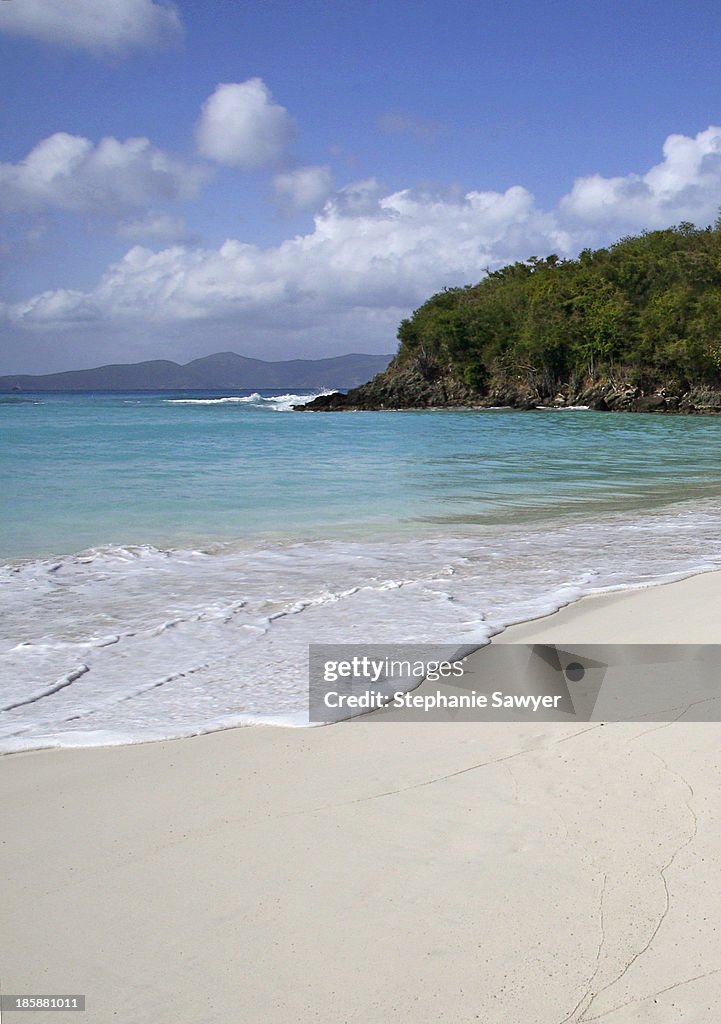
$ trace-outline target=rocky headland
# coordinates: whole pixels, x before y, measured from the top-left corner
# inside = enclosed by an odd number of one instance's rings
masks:
[[[644,388],[623,379],[589,378],[569,384],[562,384],[551,392],[541,384],[523,378],[491,380],[483,394],[471,387],[449,368],[399,364],[397,356],[386,370],[369,381],[347,392],[320,396],[306,405],[295,407],[297,411],[357,411],[444,408],[509,408],[523,410],[543,408],[568,408],[581,406],[600,411],[697,414],[721,414],[721,390],[703,386],[689,386],[683,382],[671,381],[665,386]]]
[[[398,353],[384,371],[345,394],[323,396],[303,407],[303,411],[510,407],[516,409],[585,406],[595,410],[665,413],[721,413],[721,216],[713,227],[696,228],[691,223],[622,239],[607,249],[585,250],[575,259],[561,259],[555,254],[490,270],[478,284],[444,289],[431,297],[398,327]]]

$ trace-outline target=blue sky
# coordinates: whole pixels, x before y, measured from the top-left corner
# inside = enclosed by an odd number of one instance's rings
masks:
[[[447,285],[476,282],[488,266],[551,252],[567,255],[635,231],[686,221],[712,223],[721,204],[721,8],[715,3],[426,2],[282,2],[99,0],[0,0],[0,373],[45,371],[148,358],[188,359],[225,348],[269,359],[322,356],[351,351],[393,352],[398,321],[433,292]]]

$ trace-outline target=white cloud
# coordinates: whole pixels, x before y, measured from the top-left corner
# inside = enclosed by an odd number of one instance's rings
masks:
[[[10,0],[0,3],[0,31],[55,44],[98,52],[125,52],[131,49],[164,45],[178,39],[182,33],[180,18],[175,4],[150,0],[33,0]]]
[[[132,355],[152,356],[166,337],[170,352],[184,351],[191,355],[229,347],[273,359],[293,354],[321,355],[343,348],[386,352],[395,348],[395,331],[400,318],[441,287],[479,281],[486,268],[553,252],[569,257],[586,245],[606,244],[631,228],[665,226],[687,218],[702,225],[714,220],[721,197],[721,130],[712,128],[693,139],[672,135],[664,145],[664,161],[639,177],[580,179],[552,211],[541,211],[528,190],[518,185],[505,191],[435,192],[413,188],[389,193],[373,179],[353,183],[333,195],[316,216],[312,230],[268,249],[231,239],[215,250],[177,244],[156,252],[138,245],[105,271],[96,288],[88,292],[60,290],[5,307],[8,332],[27,336],[27,328],[37,335],[94,318],[92,331],[137,346]],[[83,326],[63,334],[79,338]]]
[[[657,228],[684,221],[707,223],[714,221],[721,203],[721,128],[712,126],[692,138],[678,134],[669,135],[663,146],[663,160],[644,174],[632,174],[607,178],[597,175],[577,179],[571,191],[560,203],[560,216],[595,227],[602,226],[622,229]]]
[[[332,174],[328,166],[305,166],[290,171],[278,174],[273,179],[273,184],[280,201],[281,207],[291,213],[308,209],[317,209],[322,205],[332,192]]]
[[[137,246],[107,270],[96,289],[90,294],[64,292],[55,308],[46,294],[39,306],[23,302],[10,309],[14,322],[46,322],[54,310],[57,322],[76,317],[73,301],[83,310],[101,310],[105,318],[129,322],[176,323],[231,318],[240,326],[283,324],[289,331],[294,325],[330,323],[342,308],[375,310],[408,307],[443,285],[478,280],[484,267],[527,255],[528,246],[566,252],[569,241],[551,218],[535,209],[531,194],[517,186],[504,193],[472,192],[457,201],[404,191],[369,200],[372,182],[340,192],[315,219],[314,231],[266,249],[229,239],[217,251],[177,246],[157,252]]]
[[[337,216],[361,217],[366,216],[384,216],[381,206],[384,191],[380,183],[374,177],[353,182],[338,191],[333,201],[332,212]]]
[[[203,105],[196,129],[197,148],[200,154],[223,165],[242,168],[258,168],[272,165],[278,161],[294,133],[294,124],[286,109],[273,101],[270,92],[260,78],[253,78],[241,83],[219,84]]]
[[[37,144],[24,160],[16,164],[0,163],[0,210],[35,212],[55,207],[76,212],[112,215],[143,207],[155,202],[194,198],[207,175],[207,171],[154,147],[147,138],[132,138],[123,142],[111,137],[104,138],[96,145],[86,138],[57,132]]]
[[[41,293],[24,302],[6,306],[5,311],[11,322],[21,322],[39,326],[63,323],[71,326],[79,322],[100,320],[102,314],[89,295],[78,291],[63,288]]]

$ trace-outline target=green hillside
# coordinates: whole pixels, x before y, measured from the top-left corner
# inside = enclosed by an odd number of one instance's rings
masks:
[[[575,392],[584,380],[617,379],[646,391],[670,384],[682,390],[693,385],[721,386],[721,217],[714,228],[697,229],[691,223],[622,239],[608,248],[583,251],[577,259],[563,260],[554,255],[518,262],[489,273],[478,285],[447,289],[433,296],[400,325],[397,366],[415,365],[425,377],[435,368],[451,374],[481,396],[510,378],[522,379],[540,395],[552,396],[562,385]]]

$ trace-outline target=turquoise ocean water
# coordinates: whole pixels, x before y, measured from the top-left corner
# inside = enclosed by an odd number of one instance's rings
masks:
[[[0,397],[0,560],[2,749],[121,741],[179,735],[253,721],[304,724],[308,642],[412,641],[480,643],[505,624],[552,610],[584,593],[677,577],[721,563],[721,419],[563,411],[435,411],[300,415],[289,408],[310,396],[242,393],[13,395]]]

